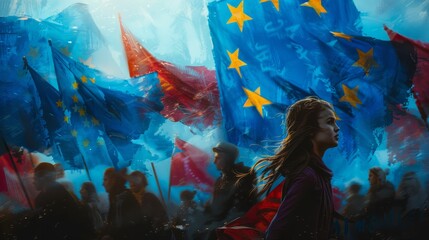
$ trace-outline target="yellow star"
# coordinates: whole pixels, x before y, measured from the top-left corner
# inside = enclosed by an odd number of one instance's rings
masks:
[[[69,123],[69,119],[70,120],[68,116],[64,116],[63,120],[64,118],[64,122]]]
[[[30,47],[30,49],[28,55],[32,57],[33,58],[34,58],[38,57],[39,53],[39,48],[35,47],[36,48]]]
[[[85,116],[86,112],[84,108],[80,108],[78,111],[80,116]]]
[[[352,89],[343,84],[342,83],[342,87],[345,95],[340,98],[340,102],[347,102],[356,108],[357,106],[357,104],[362,104],[362,103],[358,96],[358,88],[360,87],[356,86],[356,87]]]
[[[238,54],[239,56],[239,49],[237,49],[232,53],[228,51],[227,52],[231,62],[229,66],[228,65],[228,69],[235,68],[238,73],[240,77],[242,77],[240,69],[240,67],[248,65],[246,63],[239,59]]]
[[[310,7],[314,9],[319,16],[320,16],[320,13],[327,13],[326,9],[322,6],[321,0],[309,0],[309,1],[302,4],[300,5],[303,6]]]
[[[96,79],[94,78],[90,78],[90,80],[94,85],[96,81]]]
[[[279,0],[260,0],[261,3],[266,2],[272,2],[275,7],[277,10],[278,12],[279,10]]]
[[[60,100],[59,99],[56,103],[56,104],[58,108],[62,108],[63,106],[63,102]]]
[[[231,13],[231,16],[228,21],[227,24],[234,23],[234,22],[238,24],[239,27],[241,32],[242,32],[244,22],[250,20],[252,20],[252,18],[244,13],[244,9],[243,2],[242,0],[239,5],[236,7],[231,6],[233,5],[227,4],[227,5]]]
[[[66,56],[70,56],[71,53],[70,52],[68,46],[62,48],[60,48],[60,52]]]
[[[358,67],[362,67],[364,70],[366,75],[370,74],[369,73],[369,71],[372,66],[376,67],[377,65],[377,64],[373,57],[373,48],[371,48],[368,52],[364,52],[358,49],[356,49],[358,53],[359,57],[358,61],[357,61],[352,65]]]
[[[346,39],[347,41],[351,41],[352,36],[345,34],[341,32],[335,32],[331,31],[330,33],[334,36],[340,38]]]
[[[90,142],[88,139],[84,139],[82,143],[85,148],[89,146]]]
[[[78,133],[76,130],[72,130],[71,133],[71,134],[73,137],[77,137]]]
[[[81,78],[81,80],[83,83],[87,83],[88,80],[86,76],[84,74]]]
[[[73,95],[72,98],[73,102],[77,103],[78,102],[78,98],[77,95]]]
[[[260,87],[257,88],[254,92],[250,90],[243,87],[243,89],[248,98],[244,104],[243,107],[256,107],[257,110],[261,116],[262,117],[263,117],[262,108],[265,105],[273,104],[268,100],[260,95]]]
[[[91,122],[92,120],[93,125],[96,126],[100,124],[98,120],[96,118],[92,117]]]
[[[72,85],[73,89],[77,89],[79,84],[77,82],[73,82]]]

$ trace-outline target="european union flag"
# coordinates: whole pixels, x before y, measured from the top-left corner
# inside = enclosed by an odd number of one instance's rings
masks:
[[[26,67],[34,83],[35,89],[36,103],[41,109],[44,122],[49,134],[49,144],[52,148],[52,154],[54,161],[62,163],[65,169],[74,168],[83,168],[80,156],[80,152],[75,140],[71,133],[71,126],[64,121],[65,113],[65,107],[63,104],[59,91],[50,84],[36,71],[26,62]],[[80,161],[75,162],[76,158]]]
[[[388,103],[395,104],[404,103],[409,89],[407,71],[402,71],[403,64],[389,43],[363,37],[348,42],[347,35],[361,36],[359,13],[352,1],[327,1],[321,0],[271,1],[267,0],[246,2],[238,0],[213,2],[209,4],[209,22],[214,48],[214,54],[218,77],[224,123],[228,138],[232,142],[242,146],[265,146],[272,142],[277,142],[285,137],[284,116],[288,106],[297,100],[309,95],[314,95],[333,103],[340,122],[340,149],[350,160],[359,154],[365,160],[380,143],[383,132],[382,128],[388,124],[389,114],[386,107]],[[372,65],[378,62],[378,69]],[[395,78],[394,83],[388,82]]]
[[[155,87],[160,84],[156,73],[149,74],[131,81],[109,78],[99,71],[92,69],[65,56],[53,48],[54,59],[61,59],[72,73],[75,80],[75,86],[86,107],[87,112],[93,116],[104,125],[106,132],[110,135],[121,136],[126,140],[137,139],[148,127],[150,119],[149,114],[154,114],[162,110],[163,106],[161,102],[162,93],[160,87]],[[144,97],[136,94],[121,91],[116,89],[98,86],[99,81],[105,84],[116,82],[126,82],[131,85],[132,84],[141,91],[145,91]],[[151,89],[148,89],[150,85]]]
[[[1,75],[2,77],[0,81],[0,89],[2,96],[0,99],[0,133],[9,146],[25,147],[30,151],[38,151],[42,152],[50,147],[48,132],[45,127],[45,123],[42,117],[42,112],[36,101],[34,86],[28,74],[24,71],[22,66],[19,68],[10,68],[8,73],[12,72],[16,74]]]
[[[27,65],[28,70],[34,83],[35,87],[37,91],[36,93],[40,99],[40,103],[44,119],[46,123],[46,127],[48,130],[51,136],[54,136],[56,131],[61,128],[64,124],[64,110],[59,91],[50,84],[37,73],[31,66]]]
[[[83,98],[78,90],[79,86],[78,80],[70,69],[69,63],[65,56],[60,53],[59,51],[52,47],[52,53],[58,84],[62,99],[61,104],[66,108],[66,113],[63,120],[71,125],[72,130],[70,135],[74,136],[81,152],[87,161],[87,164],[91,167],[101,164],[110,166],[113,165],[116,167],[122,167],[127,164],[106,135],[102,123],[94,116],[90,114]]]

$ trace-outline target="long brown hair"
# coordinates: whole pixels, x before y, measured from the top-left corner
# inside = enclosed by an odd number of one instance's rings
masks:
[[[332,105],[325,101],[314,97],[308,97],[298,101],[290,106],[286,115],[287,133],[287,137],[283,139],[275,154],[258,160],[250,170],[250,174],[256,174],[256,172],[262,169],[259,179],[261,189],[258,193],[259,196],[270,190],[273,184],[281,174],[286,176],[288,180],[295,178],[310,162],[312,151],[312,137],[319,129],[318,119],[319,113],[327,109],[333,110]]]

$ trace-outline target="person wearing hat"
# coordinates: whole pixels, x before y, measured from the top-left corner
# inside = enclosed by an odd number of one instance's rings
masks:
[[[239,155],[239,149],[234,145],[227,142],[220,142],[213,148],[214,156],[214,163],[217,169],[221,172],[221,176],[216,180],[210,208],[211,221],[228,221],[240,216],[249,210],[256,202],[256,196],[252,190],[255,186],[256,182],[256,176],[253,174],[248,174],[250,169],[241,162],[239,163],[235,163]]]

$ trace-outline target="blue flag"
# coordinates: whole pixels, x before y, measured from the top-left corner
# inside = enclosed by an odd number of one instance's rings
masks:
[[[41,107],[43,119],[47,130],[48,129],[50,146],[52,150],[52,156],[55,162],[60,162],[65,169],[78,168],[84,168],[80,154],[80,152],[75,139],[71,134],[72,131],[71,126],[64,121],[65,113],[65,107],[63,104],[59,91],[56,89],[44,79],[32,67],[27,64],[27,68],[35,86],[36,91],[35,94],[40,101],[36,101],[37,105]]]
[[[38,95],[34,88],[34,84],[30,77],[23,68],[22,56],[26,56],[29,62],[38,73],[56,87],[54,70],[52,64],[52,58],[47,40],[52,39],[54,45],[70,56],[86,60],[104,41],[92,20],[85,5],[79,4],[67,8],[64,12],[45,20],[39,20],[27,17],[0,17],[0,24],[0,67],[0,89],[2,93],[1,111],[0,117],[2,132],[8,144],[23,146],[32,151],[38,150],[43,151],[50,146],[48,131],[40,107]],[[71,20],[77,16],[86,16],[84,21]],[[50,122],[47,126],[55,128]],[[85,42],[89,44],[80,44]]]
[[[157,112],[161,111],[163,107],[161,100],[162,94],[158,79],[156,72],[130,81],[111,78],[106,76],[101,72],[83,65],[63,55],[58,50],[53,50],[54,59],[64,62],[72,74],[75,80],[76,90],[82,98],[87,112],[96,118],[99,122],[103,124],[106,131],[109,135],[121,136],[121,138],[130,140],[138,138],[148,127],[150,119],[150,114],[158,114]],[[127,91],[127,86],[124,92],[113,87],[113,82],[119,83],[124,82],[130,85],[134,85],[134,89],[141,91],[138,96],[136,90],[131,90]],[[105,87],[98,86],[98,83],[104,83]]]
[[[295,101],[310,95],[315,95],[332,103],[339,118],[340,134],[339,149],[348,160],[359,156],[364,160],[371,155],[380,143],[384,126],[388,125],[389,113],[388,104],[404,104],[407,96],[406,92],[409,88],[407,71],[402,71],[402,64],[390,43],[362,37],[358,42],[340,38],[350,35],[361,36],[359,13],[352,1],[255,1],[247,2],[237,1],[218,1],[209,4],[209,22],[214,48],[214,55],[218,77],[224,126],[229,140],[241,146],[259,148],[277,143],[285,137],[284,121],[287,108]],[[368,55],[372,45],[375,61]],[[356,51],[357,45],[361,45],[361,52]],[[378,68],[373,66],[374,61],[378,63]],[[395,98],[391,98],[391,93],[396,93]],[[390,81],[395,77],[395,84]]]
[[[36,101],[34,86],[28,74],[25,73],[21,65],[21,69],[16,69],[15,75],[2,75],[2,78],[0,82],[0,91],[3,93],[0,101],[0,133],[8,146],[15,147],[24,147],[31,151],[38,151],[43,152],[50,146],[48,132],[45,127],[45,123],[42,117],[42,112]]]
[[[102,123],[94,116],[89,113],[83,98],[78,90],[80,86],[79,85],[78,80],[71,71],[66,57],[53,47],[52,48],[52,54],[59,88],[62,99],[61,103],[67,111],[64,117],[64,122],[71,124],[71,135],[75,137],[77,144],[87,163],[88,167],[93,167],[100,164],[117,167],[127,165],[119,153],[106,135]]]

